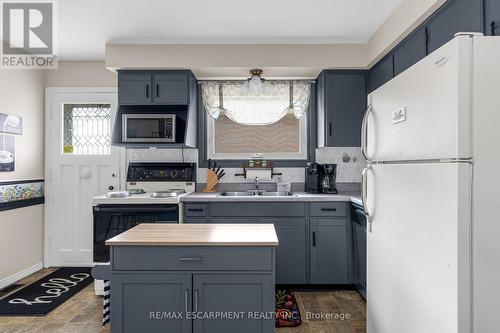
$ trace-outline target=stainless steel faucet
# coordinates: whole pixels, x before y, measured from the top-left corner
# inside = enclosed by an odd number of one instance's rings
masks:
[[[254,182],[255,187],[256,191],[259,191],[259,178],[257,177],[255,177]]]

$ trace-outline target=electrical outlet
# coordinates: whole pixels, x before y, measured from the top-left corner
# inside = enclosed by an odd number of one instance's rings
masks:
[[[403,122],[406,120],[406,107],[403,107],[398,110],[393,112],[392,115],[392,123],[395,124]]]

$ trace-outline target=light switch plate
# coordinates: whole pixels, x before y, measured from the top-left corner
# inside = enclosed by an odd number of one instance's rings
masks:
[[[403,107],[393,112],[392,115],[392,123],[395,124],[400,123],[406,120],[406,107]]]

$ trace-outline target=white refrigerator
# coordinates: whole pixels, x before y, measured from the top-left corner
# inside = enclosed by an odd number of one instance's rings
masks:
[[[363,174],[363,203],[369,219],[367,242],[367,333],[491,333],[500,331],[500,216],[497,212],[500,207],[500,68],[500,38],[460,33],[451,41],[369,95],[368,100],[369,107],[363,121],[362,149],[369,163]]]

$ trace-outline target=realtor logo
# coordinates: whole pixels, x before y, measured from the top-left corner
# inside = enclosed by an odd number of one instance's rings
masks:
[[[2,35],[3,39],[2,48],[2,57],[1,68],[56,68],[57,66],[54,48],[54,3],[51,1],[32,2],[2,1]]]

